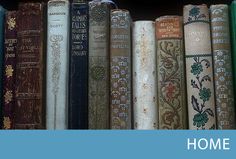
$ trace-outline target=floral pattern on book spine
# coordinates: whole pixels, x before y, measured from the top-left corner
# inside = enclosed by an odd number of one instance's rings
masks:
[[[185,116],[184,118],[185,110],[185,93],[183,89],[185,88],[184,83],[184,72],[183,67],[182,40],[158,40],[158,73],[159,77],[158,78],[159,101],[159,105],[160,109],[159,114],[160,129],[184,129],[186,124],[185,123]]]
[[[211,109],[209,106],[210,103],[208,103],[209,100],[214,94],[211,89],[207,87],[207,82],[212,82],[212,78],[209,74],[204,74],[204,69],[207,68],[212,67],[210,62],[207,58],[203,58],[196,56],[197,57],[193,57],[193,62],[194,61],[191,66],[191,74],[195,77],[191,79],[191,86],[193,90],[193,91],[197,92],[198,95],[191,95],[191,100],[192,108],[194,109],[195,113],[193,117],[193,127],[194,125],[197,129],[202,129],[202,130],[206,129],[205,125],[208,123],[209,119],[210,118],[215,116],[215,110]],[[216,125],[214,124],[208,129],[215,129]]]
[[[112,129],[129,129],[130,127],[130,123],[131,107],[130,102],[131,104],[130,98],[131,100],[130,91],[131,86],[130,83],[130,58],[128,57],[121,57],[117,56],[111,58],[111,86],[111,108],[112,112],[111,113],[111,117]]]

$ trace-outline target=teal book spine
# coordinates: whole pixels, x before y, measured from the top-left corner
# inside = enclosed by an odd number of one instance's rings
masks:
[[[232,60],[233,76],[234,90],[234,94],[236,94],[236,67],[236,1],[232,1],[230,9],[230,13],[231,29],[231,40],[232,56]],[[236,99],[234,95],[234,100]]]
[[[4,76],[3,75],[3,65],[4,49],[4,29],[5,15],[5,11],[6,11],[1,5],[0,8],[0,77]],[[0,127],[2,128],[3,123],[1,122],[3,121],[2,118],[2,102],[0,102]],[[2,78],[0,78],[0,95],[1,101],[3,101],[2,97],[3,98],[2,94],[3,82]]]

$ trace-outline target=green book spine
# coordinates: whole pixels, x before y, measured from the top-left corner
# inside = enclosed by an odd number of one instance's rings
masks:
[[[231,15],[230,19],[231,18],[231,40],[232,46],[231,44],[232,52],[232,58],[233,64],[232,62],[233,72],[233,76],[234,90],[234,94],[236,90],[236,1],[233,1],[231,4],[231,9],[230,7],[231,12],[230,16]],[[234,98],[235,100],[235,95]]]

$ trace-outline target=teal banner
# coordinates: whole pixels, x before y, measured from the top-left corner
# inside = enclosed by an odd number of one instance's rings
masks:
[[[133,130],[127,131],[113,131],[109,130],[107,131],[0,131],[0,158],[7,159],[42,159],[46,158],[55,159],[125,159],[201,159],[235,159],[236,153],[236,131],[186,131],[137,131]]]

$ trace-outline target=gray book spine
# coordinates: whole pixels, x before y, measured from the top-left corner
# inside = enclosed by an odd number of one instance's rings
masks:
[[[217,129],[235,129],[235,104],[234,100],[233,81],[232,63],[231,52],[230,38],[229,25],[229,13],[227,5],[212,5],[210,8],[211,17],[212,45],[213,50],[214,70],[214,82],[215,86],[216,104],[217,125]]]
[[[89,84],[88,82],[89,88],[89,110],[88,108],[89,114],[89,129],[109,129],[109,27],[110,9],[109,4],[98,2],[93,1],[89,3]]]

